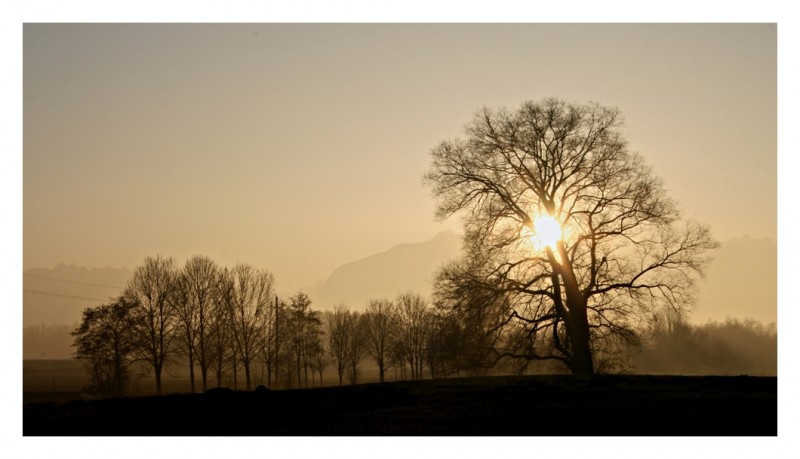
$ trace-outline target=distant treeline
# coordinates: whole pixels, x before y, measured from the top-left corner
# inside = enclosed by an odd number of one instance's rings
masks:
[[[691,325],[682,316],[667,314],[655,319],[646,334],[646,339],[641,348],[631,350],[631,363],[636,372],[655,374],[739,375],[743,374],[771,376],[777,375],[777,330],[775,324],[765,325],[754,320],[727,319],[723,322],[710,322],[703,325]]]
[[[23,328],[23,359],[67,359],[73,357],[73,350],[71,349],[72,339],[70,333],[74,328],[67,325],[41,325],[28,326]]]

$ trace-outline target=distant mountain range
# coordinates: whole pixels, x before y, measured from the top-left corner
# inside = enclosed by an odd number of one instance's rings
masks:
[[[412,291],[429,297],[432,292],[433,277],[437,269],[448,262],[457,259],[461,254],[461,237],[450,231],[446,231],[425,242],[400,244],[386,251],[341,266],[333,271],[327,280],[316,286],[307,290],[319,309],[331,309],[337,304],[342,303],[355,310],[365,309],[368,300],[376,298],[393,298],[406,291]]]
[[[459,256],[461,252],[461,237],[451,232],[441,232],[428,241],[398,245],[386,251],[340,266],[322,284],[303,290],[312,297],[314,309],[330,310],[337,304],[342,303],[355,310],[362,310],[371,298],[394,298],[400,293],[410,290],[429,297],[431,293],[433,276],[439,267]],[[728,318],[752,318],[765,323],[777,322],[777,243],[769,239],[760,239],[744,236],[723,242],[713,255],[714,259],[707,271],[707,277],[700,282],[699,301],[691,316],[693,322],[703,323],[711,319],[722,321]],[[23,272],[23,327],[46,324],[76,326],[80,321],[83,309],[100,304],[112,297],[120,294],[132,275],[131,270],[110,268],[90,269],[61,264],[51,269],[32,269]]]
[[[386,297],[391,298],[404,291],[411,290],[427,296],[432,292],[432,279],[437,268],[461,255],[461,242],[459,236],[451,232],[442,232],[429,241],[412,244],[401,244],[389,250],[342,266],[336,269],[328,279],[313,289],[307,289],[319,309],[327,309],[340,302],[356,310],[363,309],[370,298]],[[704,323],[711,319],[721,321],[729,317],[741,319],[750,318],[766,323],[777,322],[777,243],[769,239],[755,239],[748,235],[724,241],[712,254],[713,259],[706,272],[706,278],[699,281],[698,301],[690,316],[693,322]]]

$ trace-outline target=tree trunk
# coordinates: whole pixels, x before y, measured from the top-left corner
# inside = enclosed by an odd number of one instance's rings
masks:
[[[589,331],[587,313],[587,301],[581,292],[563,243],[560,243],[558,247],[563,264],[556,262],[551,249],[547,248],[547,253],[555,272],[561,275],[569,311],[565,320],[573,354],[572,373],[576,375],[593,375],[594,371],[591,350],[589,340]]]
[[[232,364],[233,362],[233,388],[235,391],[238,387],[237,372],[238,374],[237,359],[235,354],[234,352]]]
[[[297,381],[297,387],[301,387],[302,386],[301,377],[301,360],[300,353],[301,352],[297,351],[296,358]]]
[[[244,361],[243,363],[245,371],[246,383],[246,390],[250,390],[251,386],[250,369],[250,362],[248,361]]]
[[[158,395],[162,395],[161,375],[161,371],[162,369],[160,365],[156,365],[158,366],[155,366],[155,373],[156,391]]]
[[[205,334],[205,328],[204,324],[203,315],[200,316],[199,333],[199,357],[198,362],[200,367],[201,377],[202,390],[204,393],[207,389],[207,368],[209,364],[208,359],[206,352],[205,342],[204,338]]]
[[[275,380],[276,388],[279,384],[279,366],[280,356],[279,349],[280,351],[279,319],[280,317],[279,302],[277,294],[275,297],[275,312],[274,345],[274,368]]]
[[[195,384],[194,361],[190,358],[189,365],[190,375],[190,381],[191,393],[195,393],[196,389]]]
[[[271,358],[268,357],[265,363],[266,363],[267,383],[267,387],[272,388],[272,377],[271,362]],[[267,355],[269,355],[269,351],[267,351]]]
[[[578,307],[571,310],[572,326],[570,332],[570,337],[573,353],[573,363],[572,370],[573,374],[578,375],[585,376],[594,374],[593,359],[590,346],[589,337],[589,330],[585,306],[581,312],[581,308]]]
[[[123,380],[123,371],[121,357],[119,353],[117,344],[115,343],[114,359],[113,380],[113,392],[118,394],[123,392],[124,387]],[[53,386],[55,386],[55,382],[53,382]],[[55,393],[55,387],[54,390]]]

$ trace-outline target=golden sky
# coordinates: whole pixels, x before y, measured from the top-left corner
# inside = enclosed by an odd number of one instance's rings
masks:
[[[134,267],[150,254],[172,255],[181,262],[197,252],[224,264],[247,262],[273,271],[281,287],[293,289],[315,284],[340,265],[403,243],[426,240],[443,229],[459,230],[460,221],[434,222],[433,200],[420,181],[429,163],[429,150],[440,141],[461,135],[463,126],[483,105],[516,107],[524,101],[553,96],[574,102],[594,101],[621,109],[630,146],[644,156],[689,217],[709,223],[719,241],[743,235],[777,240],[777,27],[773,24],[573,25],[547,24],[437,25],[379,24],[91,25],[26,24],[23,29],[23,268],[52,267],[60,261],[90,267]]]

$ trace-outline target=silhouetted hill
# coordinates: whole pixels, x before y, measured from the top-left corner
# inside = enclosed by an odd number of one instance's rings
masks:
[[[426,242],[401,244],[386,251],[341,266],[334,271],[325,282],[310,291],[317,308],[327,309],[342,301],[352,309],[360,310],[364,308],[369,299],[382,297],[393,298],[398,294],[410,290],[427,296],[431,294],[433,276],[436,270],[445,263],[459,257],[461,252],[461,241],[459,235],[445,230]]]
[[[412,290],[427,296],[431,293],[433,276],[436,270],[446,262],[457,258],[461,252],[461,238],[453,232],[442,232],[429,241],[412,244],[401,244],[387,251],[346,264],[336,269],[325,282],[309,290],[317,308],[328,309],[341,301],[353,309],[362,309],[370,298],[386,297],[391,298],[406,290]],[[714,259],[708,267],[706,279],[700,281],[698,303],[691,316],[693,322],[704,323],[711,319],[722,321],[729,317],[738,319],[753,318],[765,324],[777,321],[777,244],[769,239],[756,239],[749,236],[743,236],[722,242],[712,255]]]
[[[707,269],[707,278],[700,283],[700,293],[696,307],[691,316],[692,321],[705,324],[709,319],[723,320],[728,317],[741,319],[752,318],[765,324],[777,322],[777,243],[768,238],[758,239],[746,235],[725,241],[713,253],[714,259]]]
[[[51,269],[32,269],[23,272],[23,327],[43,324],[50,325],[56,324],[67,325],[77,324],[80,320],[83,309],[101,304],[111,297],[119,295],[133,274],[130,270],[123,268],[86,268],[73,265],[60,264]]]

